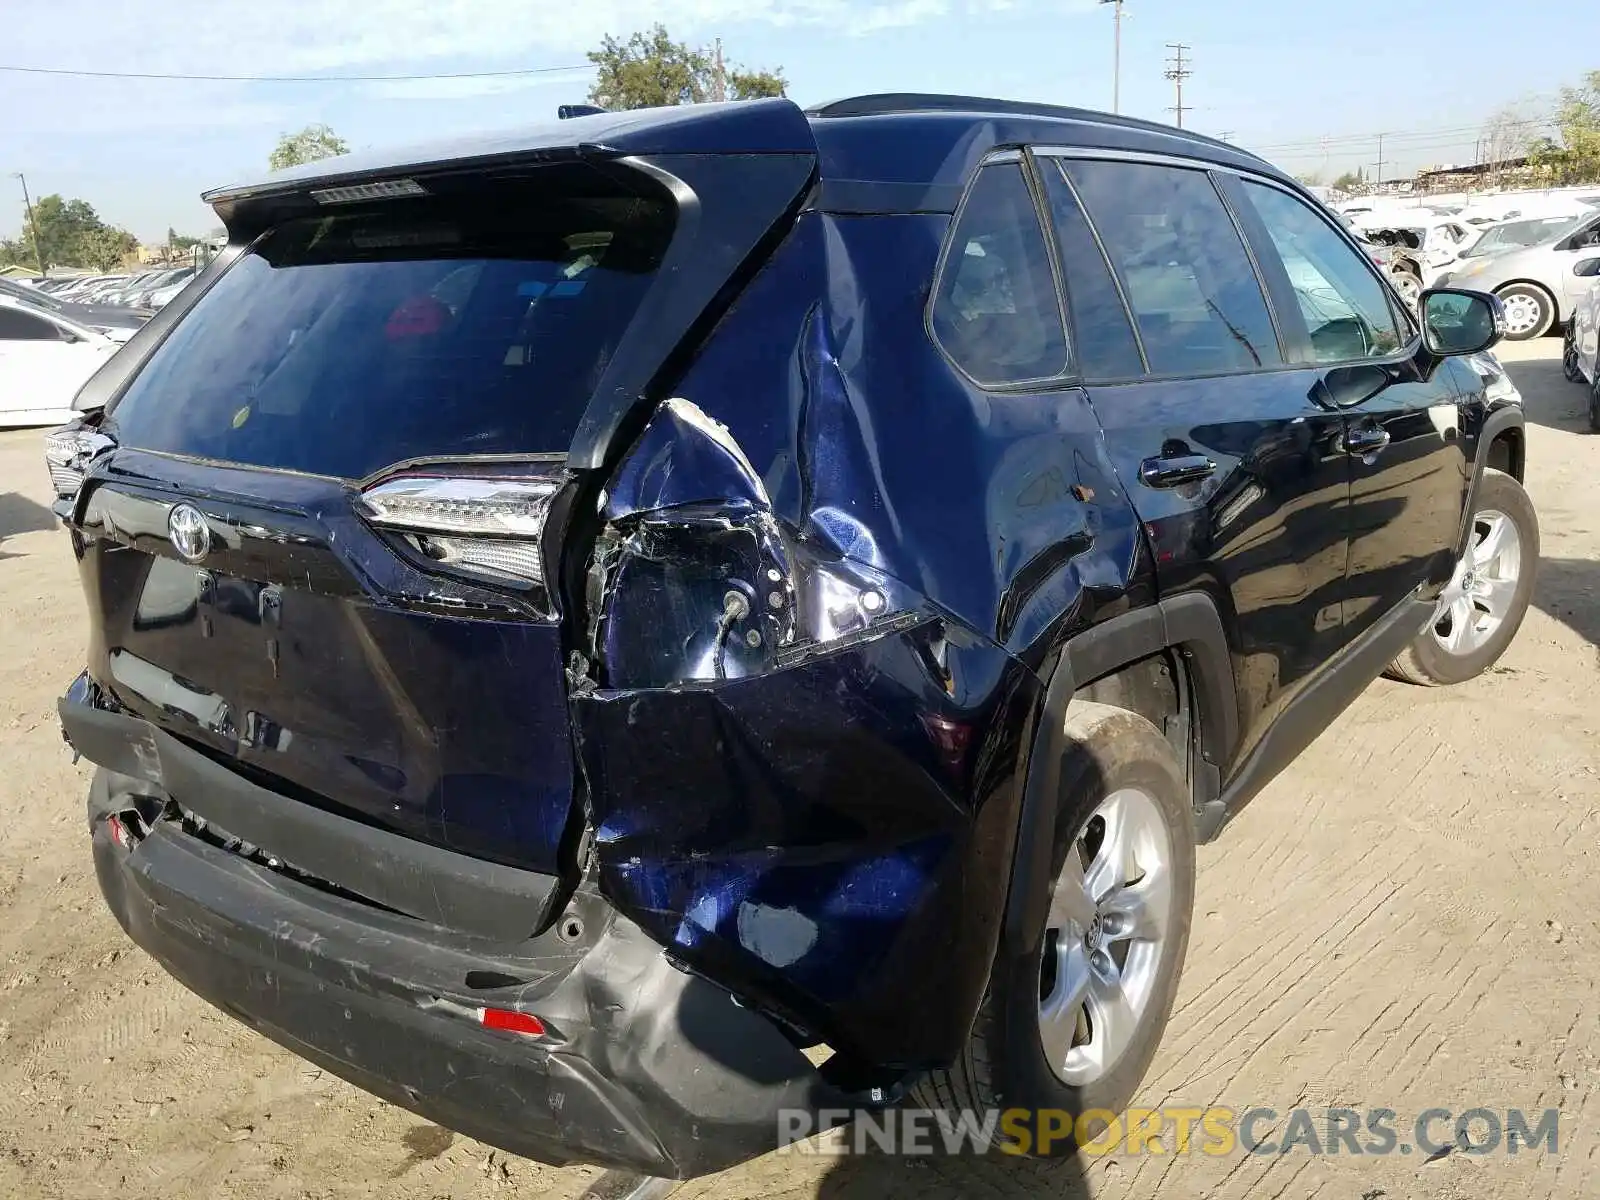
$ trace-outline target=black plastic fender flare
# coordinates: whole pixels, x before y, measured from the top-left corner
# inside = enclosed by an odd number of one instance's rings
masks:
[[[1066,710],[1079,686],[1165,650],[1181,654],[1199,709],[1200,748],[1193,758],[1197,837],[1209,837],[1212,810],[1219,808],[1221,771],[1230,760],[1238,739],[1239,718],[1231,659],[1220,613],[1211,598],[1201,593],[1185,593],[1096,625],[1066,642],[1049,677],[1045,699],[1033,730],[1004,919],[1002,945],[1017,954],[1036,954],[1043,925],[1036,919],[1048,896],[1053,834],[1062,761]]]
[[[1493,443],[1503,433],[1510,429],[1524,430],[1526,422],[1525,415],[1520,406],[1506,405],[1489,413],[1477,435],[1472,473],[1461,514],[1456,544],[1456,559],[1465,553],[1475,507],[1476,497],[1483,474],[1487,469]]]

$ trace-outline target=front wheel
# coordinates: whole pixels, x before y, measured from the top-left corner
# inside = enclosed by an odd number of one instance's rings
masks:
[[[1515,478],[1497,470],[1486,468],[1474,499],[1473,525],[1466,550],[1439,599],[1434,620],[1386,670],[1391,677],[1422,685],[1454,684],[1477,677],[1495,663],[1513,640],[1529,606],[1539,555],[1539,526],[1532,502]]]
[[[1600,432],[1600,360],[1598,360],[1593,371],[1594,378],[1591,382],[1588,406],[1588,413],[1589,425],[1591,432]]]
[[[1033,897],[1026,946],[1002,937],[989,990],[966,1050],[953,1068],[930,1073],[914,1092],[915,1103],[946,1111],[1012,1109],[1070,1114],[1069,1121],[1093,1109],[1118,1113],[1129,1103],[1153,1057],[1171,1011],[1189,935],[1195,868],[1192,804],[1181,766],[1168,741],[1142,716],[1108,705],[1074,701],[1067,714],[1049,892]],[[1052,1144],[1016,1143],[1026,1153],[1064,1154],[1073,1146],[1070,1136]]]
[[[1420,301],[1420,297],[1423,290],[1420,278],[1409,271],[1402,270],[1393,273],[1392,278],[1395,287],[1400,296],[1411,310],[1417,311]]]
[[[1582,378],[1576,339],[1576,317],[1568,319],[1563,326],[1563,350],[1562,363],[1564,376],[1568,382],[1579,382]]]
[[[1498,294],[1503,303],[1505,316],[1505,338],[1512,341],[1532,340],[1543,336],[1555,320],[1555,308],[1552,298],[1538,286],[1517,284],[1501,289]]]

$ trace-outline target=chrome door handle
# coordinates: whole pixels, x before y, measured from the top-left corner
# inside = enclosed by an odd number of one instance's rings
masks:
[[[1343,439],[1343,446],[1346,452],[1355,455],[1369,455],[1381,450],[1390,443],[1391,435],[1387,430],[1376,425],[1358,425],[1347,430]]]
[[[1145,459],[1140,466],[1140,480],[1148,486],[1156,488],[1168,488],[1205,479],[1216,471],[1216,463],[1204,455],[1193,454]]]

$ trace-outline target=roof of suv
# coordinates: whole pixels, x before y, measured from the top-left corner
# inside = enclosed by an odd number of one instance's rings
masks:
[[[997,148],[1025,144],[1098,148],[1198,158],[1287,178],[1261,159],[1227,143],[1157,123],[1081,109],[965,96],[898,93],[847,98],[803,110],[787,98],[601,113],[538,123],[510,132],[344,156],[295,167],[252,182],[207,192],[204,198],[221,211],[252,197],[305,191],[312,184],[347,184],[452,168],[472,162],[521,161],[691,153],[817,154],[823,185],[880,185],[905,190],[900,199],[918,211],[951,211],[973,164]],[[882,204],[883,186],[874,189]]]

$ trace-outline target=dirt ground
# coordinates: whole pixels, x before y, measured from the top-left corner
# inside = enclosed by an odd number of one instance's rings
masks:
[[[1542,517],[1543,553],[1535,609],[1499,668],[1462,688],[1426,690],[1379,680],[1215,845],[1203,848],[1195,924],[1178,1007],[1141,1102],[1395,1109],[1401,1129],[1426,1108],[1562,1109],[1559,1152],[1313,1157],[1308,1154],[1097,1158],[1052,1167],[778,1155],[680,1189],[681,1200],[741,1200],[758,1197],[1174,1196],[1223,1198],[1590,1197],[1600,1193],[1592,1102],[1600,1076],[1600,852],[1600,748],[1597,744],[1600,514],[1593,513],[1600,440],[1585,433],[1581,389],[1562,381],[1555,340],[1504,352],[1528,405],[1529,486]],[[188,995],[126,941],[97,896],[82,815],[87,766],[73,766],[57,732],[54,699],[79,668],[86,630],[70,550],[50,519],[38,431],[0,433],[0,968],[0,1195],[127,1198],[577,1197],[597,1172],[548,1169],[436,1128],[323,1074]]]

